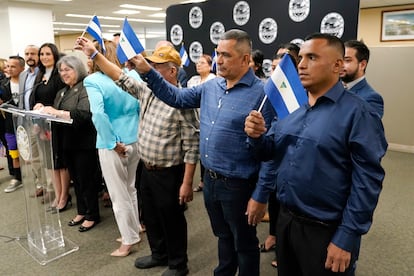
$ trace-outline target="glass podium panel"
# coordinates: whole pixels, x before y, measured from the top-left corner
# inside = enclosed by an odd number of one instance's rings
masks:
[[[55,121],[62,123],[71,123],[71,121],[62,120],[51,116],[34,111],[26,111],[17,109],[13,106],[1,106],[0,110],[12,114],[16,137],[20,158],[20,164],[25,201],[27,239],[19,239],[18,242],[25,250],[30,255],[40,264],[44,265],[79,249],[77,245],[64,237],[62,230],[59,213],[56,209],[50,207],[55,198],[53,183],[53,155],[51,123]],[[36,197],[36,189],[43,188],[43,196]]]

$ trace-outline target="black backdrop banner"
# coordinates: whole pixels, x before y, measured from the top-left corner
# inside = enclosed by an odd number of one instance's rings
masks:
[[[269,74],[271,59],[279,44],[293,42],[300,45],[305,37],[310,34],[316,32],[330,33],[337,36],[343,40],[356,39],[359,8],[359,0],[248,0],[244,1],[230,0],[208,0],[207,2],[191,4],[186,4],[170,6],[167,10],[166,23],[167,39],[173,43],[178,51],[183,43],[191,61],[190,65],[184,68],[189,76],[195,75],[195,68],[194,64],[203,53],[212,55],[221,34],[228,30],[237,28],[248,32],[253,42],[253,48],[263,51],[266,60],[264,64],[265,72]]]

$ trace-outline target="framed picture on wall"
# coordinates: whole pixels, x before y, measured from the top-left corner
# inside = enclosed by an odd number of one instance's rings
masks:
[[[395,41],[414,40],[414,9],[407,10],[387,11],[382,11],[381,37],[381,41]]]

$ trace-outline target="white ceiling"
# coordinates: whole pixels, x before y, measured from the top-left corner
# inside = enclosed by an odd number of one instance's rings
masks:
[[[118,27],[102,27],[103,33],[110,33],[119,32],[122,26],[122,21],[108,20],[101,18],[105,16],[124,18],[124,15],[114,14],[113,12],[122,8],[118,7],[122,4],[130,4],[155,7],[160,7],[163,11],[147,11],[141,10],[139,14],[128,16],[129,22],[135,31],[140,35],[145,34],[149,38],[153,35],[157,35],[165,36],[165,18],[154,18],[149,15],[161,12],[165,12],[168,6],[176,4],[180,4],[183,0],[141,0],[137,1],[125,0],[64,0],[9,0],[9,2],[44,4],[48,5],[53,12],[55,22],[67,22],[80,24],[79,26],[73,25],[67,25],[55,24],[54,28],[75,28],[79,31],[69,30],[56,30],[55,33],[61,35],[63,34],[78,33],[85,28],[93,14],[96,14],[99,18],[101,25],[118,25]],[[413,0],[361,0],[361,8],[389,6],[407,4],[413,4]],[[66,14],[75,14],[90,15],[90,18],[83,18],[67,17]],[[161,23],[133,22],[133,19],[157,20]]]

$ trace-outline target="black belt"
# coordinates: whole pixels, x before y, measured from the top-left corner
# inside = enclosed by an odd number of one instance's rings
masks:
[[[158,171],[167,169],[169,167],[163,167],[155,165],[152,165],[148,163],[143,162],[145,168],[149,171]]]
[[[257,177],[255,176],[248,179],[240,178],[227,177],[214,171],[210,169],[206,169],[207,173],[210,177],[212,179],[217,180],[222,179],[226,181],[237,181],[252,182],[256,183],[257,179]]]
[[[292,211],[287,208],[283,206],[280,207],[283,209],[291,216],[296,220],[302,223],[310,225],[317,225],[327,227],[336,227],[341,223],[338,221],[322,221],[312,218],[302,215]]]
[[[209,169],[207,171],[208,175],[209,173],[210,178],[217,180],[218,179],[226,179],[228,178],[216,172]]]

